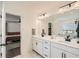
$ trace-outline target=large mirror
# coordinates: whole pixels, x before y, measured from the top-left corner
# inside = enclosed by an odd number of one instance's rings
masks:
[[[42,28],[39,32],[43,29],[44,29],[46,34],[48,35],[49,33],[48,32],[49,28],[48,30],[49,26],[48,25],[50,22],[52,24],[51,28],[53,28],[51,30],[52,34],[57,34],[55,35],[62,34],[62,35],[65,34],[66,31],[70,31],[70,33],[72,33],[76,35],[76,31],[77,27],[78,24],[74,23],[79,20],[79,9],[74,9],[63,13],[56,14],[47,18],[39,20],[40,22],[41,20],[42,25],[40,25]],[[38,27],[39,27],[39,26],[38,25]]]
[[[74,36],[77,36],[77,32],[76,31],[78,26],[79,14],[79,9],[73,9],[73,10],[62,13],[57,14],[51,17],[52,25],[53,23],[52,28],[52,34],[56,34],[59,35],[57,34],[66,35],[67,32],[71,34],[74,34]]]

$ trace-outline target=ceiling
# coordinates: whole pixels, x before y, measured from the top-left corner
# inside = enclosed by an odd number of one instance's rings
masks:
[[[18,1],[20,2],[16,1],[12,2],[8,1],[10,2],[5,2],[11,5],[13,5],[17,6],[15,5],[20,6],[30,9],[28,10],[33,10],[31,11],[38,13],[36,14],[45,13],[50,13],[54,14],[57,10],[58,12],[59,7],[60,7],[69,3],[74,2],[72,1]]]
[[[74,1],[41,1],[39,2],[25,2],[26,4],[26,6],[28,6],[32,8],[33,11],[34,9],[35,13],[36,11],[39,17],[39,14],[47,13],[48,14],[54,14],[58,11],[59,7],[61,7],[62,6],[70,3]]]
[[[52,9],[53,10],[58,8],[62,6],[72,2],[73,1],[43,1],[37,2],[39,1],[35,2],[25,2],[26,4],[26,6],[33,7],[33,9],[34,9],[38,10],[36,9],[41,10],[48,10]]]

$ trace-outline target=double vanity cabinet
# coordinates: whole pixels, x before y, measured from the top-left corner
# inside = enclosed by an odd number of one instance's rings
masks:
[[[32,39],[33,41],[33,45],[32,43],[33,47],[34,52],[35,51],[43,57],[46,58],[79,58],[79,45],[75,47],[75,44],[74,46],[67,43],[62,43],[64,42],[57,41],[57,39],[53,39],[44,37],[33,37]]]
[[[76,51],[79,51],[79,48],[78,50],[74,48],[60,44],[56,43],[53,42],[51,45],[51,58],[79,58],[79,53]]]

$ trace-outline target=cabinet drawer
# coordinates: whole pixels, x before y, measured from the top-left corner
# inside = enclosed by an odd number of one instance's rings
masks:
[[[49,50],[50,46],[50,45],[43,44],[44,49],[45,48],[48,48]]]
[[[49,58],[50,56],[50,52],[48,52],[44,51],[43,54],[43,56]]]
[[[45,51],[49,52],[50,51],[50,47],[43,47],[43,51]]]
[[[79,49],[72,47],[69,46],[56,43],[51,43],[53,46],[66,51],[68,52],[79,56]]]
[[[49,56],[47,54],[43,54],[44,57],[48,58]]]
[[[44,41],[43,44],[44,47],[49,47],[50,46],[50,42],[48,41]]]
[[[42,39],[38,39],[39,42],[42,42]]]
[[[51,43],[48,41],[43,41],[43,43],[49,45]]]
[[[49,52],[50,50],[50,42],[44,41],[43,46],[43,51],[45,51]]]

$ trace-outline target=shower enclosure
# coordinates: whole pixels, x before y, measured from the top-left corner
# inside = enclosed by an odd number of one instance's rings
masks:
[[[21,32],[20,34],[21,30],[20,32],[21,18],[21,16],[9,13],[5,12],[5,10],[6,10],[4,5],[1,1],[0,4],[0,58],[11,58],[17,56],[21,54],[20,46],[21,47],[20,45],[21,41],[20,37],[21,39]]]

